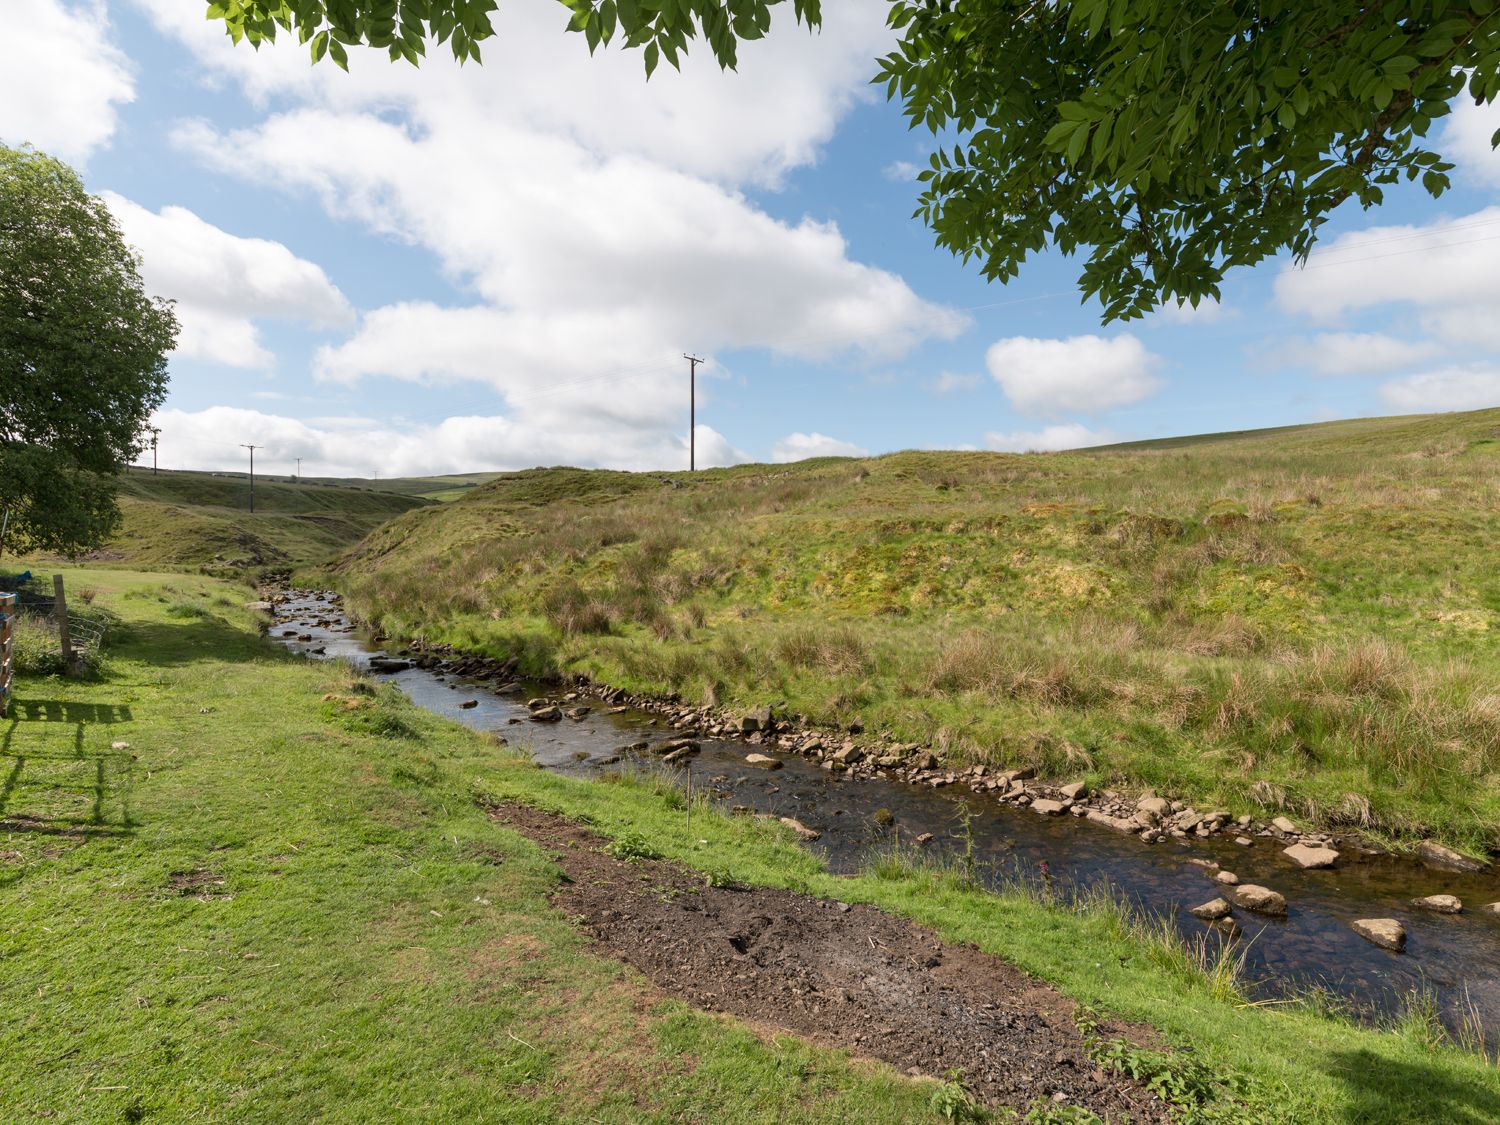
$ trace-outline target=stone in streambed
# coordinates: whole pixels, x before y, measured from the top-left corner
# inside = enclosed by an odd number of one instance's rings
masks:
[[[1279,893],[1262,886],[1254,884],[1245,884],[1237,887],[1233,893],[1235,902],[1246,909],[1259,913],[1276,916],[1285,916],[1287,911],[1285,898]]]
[[[1416,908],[1438,913],[1449,914],[1456,914],[1462,912],[1462,901],[1455,896],[1447,894],[1437,894],[1423,897],[1412,900],[1410,905]]]
[[[1471,858],[1433,841],[1424,841],[1418,845],[1417,852],[1419,858],[1430,866],[1461,872],[1479,872],[1487,869],[1490,865],[1487,861]]]
[[[1479,913],[1496,917],[1500,917],[1500,901],[1491,903],[1478,907]]]
[[[1195,916],[1206,921],[1215,921],[1229,916],[1231,912],[1231,905],[1224,898],[1216,898],[1199,906],[1190,909],[1190,913]]]
[[[1061,787],[1060,792],[1064,798],[1074,801],[1080,800],[1087,795],[1088,790],[1085,782],[1076,782]]]
[[[1405,947],[1406,933],[1400,922],[1394,919],[1362,919],[1351,922],[1351,928],[1358,934],[1379,947],[1395,952],[1399,952]]]
[[[1283,853],[1295,863],[1304,868],[1325,868],[1332,867],[1340,853],[1332,848],[1311,846],[1299,843],[1283,849]]]
[[[1297,829],[1294,823],[1287,818],[1283,817],[1277,817],[1272,822],[1272,827],[1283,834],[1292,835],[1297,833]]]
[[[799,820],[792,817],[780,817],[780,822],[793,830],[800,840],[807,841],[815,841],[821,837],[821,833],[809,827]]]
[[[461,702],[459,705],[460,709],[472,709],[477,708],[479,700],[475,699],[471,699]]]
[[[747,754],[745,759],[746,763],[773,770],[782,768],[783,764],[780,760],[767,755],[756,753]]]
[[[530,718],[535,721],[542,722],[556,722],[561,720],[562,714],[561,709],[554,705],[550,705],[531,711]]]
[[[1060,815],[1068,806],[1062,802],[1039,798],[1032,802],[1031,807],[1033,811],[1043,815]]]
[[[1227,871],[1217,871],[1213,877],[1219,883],[1228,886],[1234,886],[1239,884],[1239,878],[1235,873]]]

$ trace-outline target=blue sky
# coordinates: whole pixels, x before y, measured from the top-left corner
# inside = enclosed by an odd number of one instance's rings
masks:
[[[1500,112],[1463,105],[1443,128],[1441,148],[1459,163],[1455,189],[1440,201],[1402,187],[1377,212],[1341,211],[1305,272],[1274,262],[1230,276],[1222,306],[1106,326],[1076,295],[1077,262],[1045,254],[1002,287],[938,249],[912,212],[929,143],[865,82],[888,39],[879,2],[848,0],[815,38],[788,24],[744,51],[739,75],[723,76],[704,58],[645,83],[634,55],[589,56],[551,0],[509,4],[485,67],[460,69],[436,56],[420,72],[357,54],[352,75],[308,64],[301,48],[236,49],[183,0],[13,0],[0,11],[0,141],[33,144],[72,161],[110,202],[154,292],[176,299],[184,329],[159,425],[164,466],[239,467],[245,441],[264,446],[257,463],[278,472],[300,456],[307,474],[405,475],[565,463],[632,468],[682,468],[686,454],[686,349],[711,358],[700,378],[700,464],[925,447],[1026,450],[1356,416],[1500,406],[1500,161],[1488,146]]]

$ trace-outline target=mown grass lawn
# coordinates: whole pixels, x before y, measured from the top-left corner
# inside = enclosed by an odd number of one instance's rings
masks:
[[[336,667],[291,659],[258,636],[241,588],[200,578],[94,571],[68,579],[98,587],[97,603],[122,615],[102,675],[93,681],[23,680],[0,742],[0,1121],[90,1121],[934,1121],[931,1084],[665,1001],[622,966],[596,958],[546,899],[558,873],[533,845],[490,820],[478,800],[513,798],[589,819],[604,834],[639,833],[672,858],[737,878],[882,905],[1005,956],[1100,1010],[1151,1023],[1223,1079],[1218,1121],[1488,1123],[1500,1117],[1500,1070],[1437,1042],[1420,1019],[1388,1031],[1363,1030],[1305,1009],[1251,1009],[1167,947],[1144,940],[1107,910],[1080,916],[1025,896],[978,895],[944,875],[886,869],[854,880],[830,876],[776,826],[696,812],[689,831],[680,794],[647,784],[600,785],[543,774],[483,737],[418,711],[389,689],[371,690]]]

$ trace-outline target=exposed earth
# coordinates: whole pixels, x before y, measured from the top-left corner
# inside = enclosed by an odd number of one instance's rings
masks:
[[[701,873],[648,858],[621,859],[604,851],[607,841],[568,819],[517,804],[492,808],[492,816],[545,848],[566,875],[553,896],[554,905],[578,922],[605,953],[634,967],[665,992],[693,1004],[887,1062],[904,1072],[940,1078],[958,1071],[965,1086],[987,1104],[1024,1110],[1039,1100],[1085,1108],[1107,1121],[1169,1122],[1166,1107],[1149,1092],[1092,1062],[1074,1021],[1075,1003],[996,957],[969,947],[946,944],[923,928],[864,905],[840,903],[773,889],[707,885]],[[1102,1032],[1144,1043],[1152,1037],[1147,1029],[1108,1024]]]

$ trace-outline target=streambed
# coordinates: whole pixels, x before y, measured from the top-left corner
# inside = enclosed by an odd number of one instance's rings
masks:
[[[965,808],[971,813],[974,844],[983,869],[1003,876],[1046,877],[1065,887],[1105,887],[1149,913],[1167,918],[1190,940],[1207,930],[1188,910],[1227,891],[1212,880],[1202,860],[1284,894],[1288,909],[1284,919],[1235,910],[1248,978],[1257,997],[1272,998],[1317,987],[1366,1017],[1397,1012],[1418,988],[1432,993],[1446,1022],[1456,1028],[1469,1010],[1480,1016],[1491,1050],[1500,1044],[1500,917],[1478,914],[1473,907],[1500,900],[1500,874],[1441,872],[1398,857],[1344,850],[1335,868],[1304,870],[1282,855],[1279,842],[1263,838],[1246,848],[1223,836],[1147,845],[1139,839],[1071,817],[1046,817],[959,786],[933,788],[890,777],[847,777],[775,746],[699,738],[700,753],[686,762],[694,787],[756,812],[794,817],[822,834],[808,845],[836,872],[853,872],[897,834],[906,841],[931,833],[931,849],[956,848],[955,829]],[[472,681],[412,666],[387,675],[415,704],[479,730],[498,731],[546,768],[584,777],[620,769],[619,748],[633,742],[655,743],[679,736],[658,715],[593,707],[582,719],[532,723],[525,698],[556,692],[544,684],[524,684],[524,692],[499,694],[491,681]],[[360,667],[387,654],[350,626],[338,605],[323,595],[298,593],[276,605],[275,640],[313,657],[345,659]],[[1388,953],[1353,933],[1349,923],[1362,918],[1398,918],[1408,934],[1404,953]],[[1457,895],[1465,904],[1465,913],[1442,916],[1410,907],[1412,898],[1440,893]],[[751,750],[778,758],[783,766],[772,771],[745,763]]]

